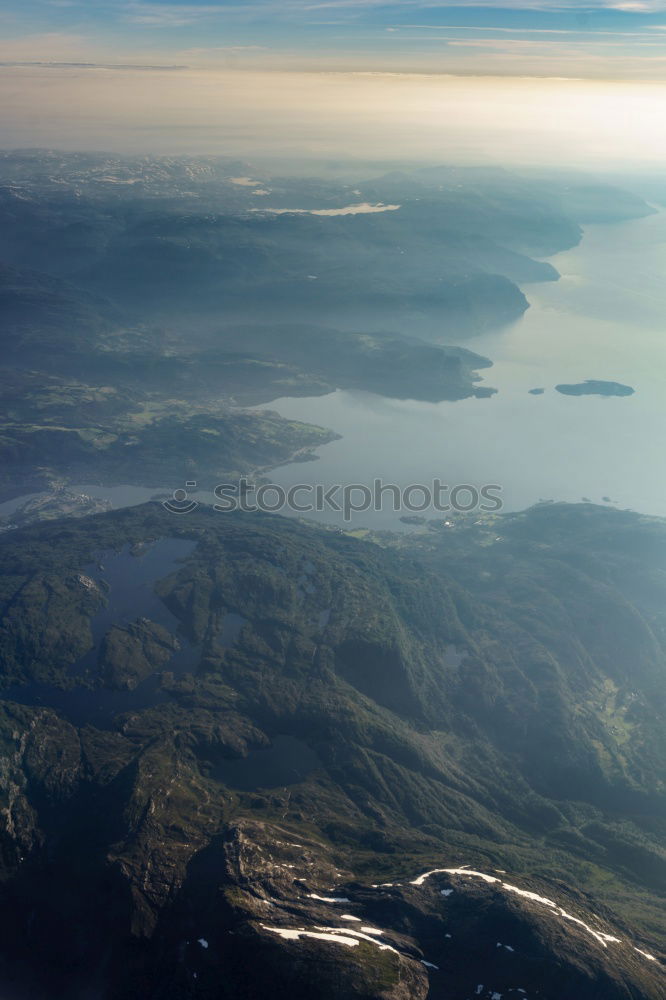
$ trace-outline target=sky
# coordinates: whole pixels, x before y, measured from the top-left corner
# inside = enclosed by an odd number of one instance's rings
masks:
[[[0,62],[84,62],[110,64],[178,65],[203,68],[368,70],[372,71],[658,79],[666,78],[666,0],[592,0],[584,4],[571,0],[471,0],[448,4],[430,0],[215,0],[172,3],[161,0],[0,0]]]
[[[219,0],[171,3],[153,0],[0,0],[0,148],[47,146],[59,148],[248,156],[384,158],[603,167],[637,163],[660,167],[666,157],[666,0],[591,0],[585,5],[569,0],[458,0],[450,5],[434,0]]]

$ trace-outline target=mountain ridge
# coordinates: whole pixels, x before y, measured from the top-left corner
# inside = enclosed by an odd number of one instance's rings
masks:
[[[666,546],[665,522],[588,506],[550,505],[477,523],[463,517],[453,530],[437,524],[410,540],[378,535],[375,543],[276,517],[199,512],[181,519],[153,505],[71,521],[37,525],[3,537],[4,625],[0,647],[8,689],[2,730],[14,762],[5,839],[6,887],[35,873],[24,906],[48,909],[39,888],[48,845],[56,846],[63,880],[79,858],[66,852],[89,830],[91,885],[107,884],[115,954],[107,968],[114,996],[126,996],[124,934],[137,941],[136,966],[157,998],[167,988],[153,959],[188,937],[184,970],[229,977],[249,997],[266,987],[259,972],[236,983],[224,938],[229,931],[273,954],[268,966],[301,996],[390,996],[399,967],[413,986],[394,995],[466,998],[486,980],[496,993],[520,987],[547,999],[554,960],[560,987],[582,997],[661,997],[660,908],[666,888],[666,860],[659,845],[666,817],[659,770],[662,710],[654,700],[652,638],[628,675],[613,635],[601,646],[584,622],[571,617],[577,601],[635,610],[637,635],[660,636],[662,580],[654,571]],[[198,539],[199,546],[154,587],[180,628],[170,634],[194,656],[183,668],[156,665],[156,678],[138,684],[117,716],[111,700],[106,720],[81,728],[66,721],[88,689],[106,700],[104,660],[79,677],[70,666],[90,649],[89,622],[112,596],[79,579],[89,557],[129,545],[125,559],[142,561],[166,537]],[[238,823],[256,839],[252,857],[276,851],[277,829],[290,830],[295,843],[311,842],[316,880],[283,867],[279,892],[252,866],[233,875],[221,862]],[[403,941],[403,959],[361,940],[359,945],[337,945],[332,966],[328,938],[285,939],[271,929],[317,931],[338,905],[315,899],[331,895],[362,902],[361,921],[382,919],[387,943]],[[411,881],[424,871],[464,865],[502,882],[444,873],[426,887],[428,913],[405,925],[414,906],[412,889],[376,909],[371,883]],[[475,985],[465,978],[468,959],[450,962],[442,955],[449,887],[460,898],[464,956],[474,954],[477,919],[484,944]],[[547,603],[506,577],[539,578],[545,566],[553,598]],[[86,933],[79,972],[85,980],[99,947],[97,918]],[[558,601],[573,634],[562,646],[549,610]],[[192,922],[209,912],[212,924],[196,935],[216,941],[216,952],[196,944]],[[532,958],[506,971],[518,942],[532,940]],[[570,715],[570,670],[579,678],[573,689],[585,713]],[[555,908],[503,888],[506,883],[555,901]],[[579,588],[572,594],[570,574],[551,573],[556,563],[574,565]],[[446,969],[439,986],[420,958]],[[76,914],[89,906],[86,890],[72,898]],[[278,861],[283,866],[302,863],[301,850]],[[218,882],[193,874],[211,863]],[[578,787],[571,786],[567,757],[579,771]],[[623,941],[603,943],[582,925]],[[231,903],[215,916],[219,892]],[[241,618],[229,639],[228,615]],[[565,665],[579,643],[586,654]],[[496,583],[483,574],[495,565]],[[512,942],[500,927],[515,927]],[[309,878],[307,895],[296,878]]]

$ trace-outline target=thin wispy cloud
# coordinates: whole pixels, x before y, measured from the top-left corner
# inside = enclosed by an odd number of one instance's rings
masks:
[[[581,34],[581,28],[566,28],[556,29],[552,28],[518,27],[506,27],[495,25],[486,25],[482,26],[466,24],[462,25],[450,24],[434,25],[420,24],[387,27],[386,32],[411,32],[416,30],[433,32],[436,36],[444,32],[453,31],[480,33],[493,33],[515,35],[527,34],[537,36],[577,36]],[[588,36],[598,37],[647,38],[653,37],[655,31],[666,31],[666,25],[650,25],[645,31],[632,31],[620,30],[612,31],[586,28],[584,33]]]
[[[131,13],[138,10],[141,16],[157,18],[161,16],[193,20],[199,17],[217,14],[230,17],[240,14],[263,14],[276,18],[336,11],[342,13],[361,14],[365,12],[377,13],[402,10],[406,13],[468,9],[527,11],[576,11],[583,13],[594,11],[624,11],[638,13],[657,13],[666,10],[666,0],[587,0],[584,4],[577,0],[453,0],[446,2],[439,0],[247,0],[243,3],[224,2],[196,5],[161,2],[155,2],[107,4],[108,8]],[[49,0],[53,4],[85,7],[83,0]]]
[[[576,56],[585,61],[594,55],[587,43],[581,42],[577,44],[571,41],[555,52],[548,41],[537,39],[487,38],[462,39],[456,38],[446,38],[442,40],[449,46],[456,48],[497,50],[504,50],[508,53],[539,51],[558,58]],[[645,39],[637,43],[643,48],[662,48],[664,53],[666,59],[666,46],[653,40]],[[624,41],[609,41],[604,43],[604,48],[624,49]]]
[[[596,77],[604,60],[603,76],[642,76],[652,68],[637,61],[639,48],[647,51],[650,37],[660,44],[666,15],[666,0],[584,0],[526,0],[334,0],[146,0],[25,0],[7,0],[11,30],[3,31],[0,58],[10,60],[171,65],[184,63],[205,68],[341,70],[415,72],[494,73],[493,50],[500,56],[499,44],[482,46],[464,45],[465,39],[481,36],[522,40],[547,40],[540,48],[544,55],[542,75],[551,74],[560,59],[559,76],[571,74],[574,49],[581,52],[575,72]],[[540,74],[538,62],[528,56],[537,49],[519,44],[506,46],[506,72],[511,54],[515,75]],[[33,31],[34,23],[41,23],[43,31]]]
[[[217,5],[203,5],[149,4],[131,3],[124,8],[124,19],[130,23],[161,28],[177,28],[194,24],[201,20],[220,15],[224,8]]]
[[[616,10],[645,13],[666,11],[666,0],[588,0],[583,4],[578,0],[453,0],[447,3],[440,0],[315,0],[287,0],[279,5],[267,4],[259,0],[261,6],[286,10],[301,9],[311,12],[318,10],[331,10],[391,9],[402,8],[407,11],[421,10],[425,11],[453,9],[478,8],[519,11],[524,10],[565,11],[575,10],[582,13],[594,10]]]

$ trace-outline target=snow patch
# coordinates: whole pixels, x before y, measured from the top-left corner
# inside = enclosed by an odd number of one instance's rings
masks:
[[[448,874],[460,875],[464,875],[481,879],[489,884],[494,883],[500,883],[501,880],[487,874],[470,869],[466,867],[459,868],[445,869],[443,871]]]
[[[302,938],[308,938],[325,941],[329,941],[349,947],[354,947],[358,946],[358,941],[355,937],[347,936],[341,934],[321,931],[308,931],[304,929],[289,929],[273,927],[262,924],[262,928],[283,938],[283,939],[296,941]]]
[[[390,945],[380,941],[370,935],[383,933],[373,928],[364,928],[360,931],[344,928],[332,928],[318,927],[316,930],[351,936],[358,939],[372,943],[381,950],[388,950],[396,954],[400,954],[397,949]],[[371,931],[371,934],[364,933],[365,929]]]
[[[472,870],[466,867],[460,868],[451,868],[435,869],[422,874],[414,880],[410,882],[411,885],[420,886],[429,878],[433,875],[440,874],[446,874],[465,875],[473,877],[477,877],[489,883],[498,883],[500,880],[492,876]]]
[[[505,890],[516,894],[531,901],[538,902],[549,907],[557,909],[557,905],[554,901],[530,891],[521,889],[506,882],[501,884]]]
[[[634,948],[635,951],[640,954],[648,960],[651,961],[656,961],[656,957],[645,951],[638,948]]]
[[[323,897],[318,895],[314,893],[310,893],[308,897],[315,899],[315,900],[333,904],[342,903],[348,903],[352,901],[349,898],[345,897]]]
[[[573,922],[582,927],[603,945],[604,948],[607,948],[607,942],[611,942],[620,943],[620,939],[611,935],[597,931],[592,928],[582,920],[568,913],[563,908],[558,908],[558,914],[564,919]]]
[[[422,874],[410,883],[411,885],[420,886],[431,876],[439,873],[478,878],[489,884],[496,884],[506,891],[547,907],[556,915],[581,927],[598,941],[604,948],[608,948],[608,943],[621,943],[621,939],[608,933],[595,930],[583,920],[570,914],[552,900],[531,891],[523,889],[490,875],[463,866],[457,868],[435,869]],[[448,895],[451,890],[441,890],[442,895]],[[505,946],[509,950],[514,951],[509,946]],[[498,941],[497,948],[502,945]]]

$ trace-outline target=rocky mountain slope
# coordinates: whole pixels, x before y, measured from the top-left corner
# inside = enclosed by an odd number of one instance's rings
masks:
[[[656,1000],[664,996],[663,903],[666,885],[664,784],[664,522],[589,506],[544,505],[521,515],[439,522],[406,539],[379,535],[364,540],[280,518],[204,511],[178,517],[155,505],[38,526],[4,536],[0,547],[3,771],[0,983],[9,997],[222,997],[503,998]]]

